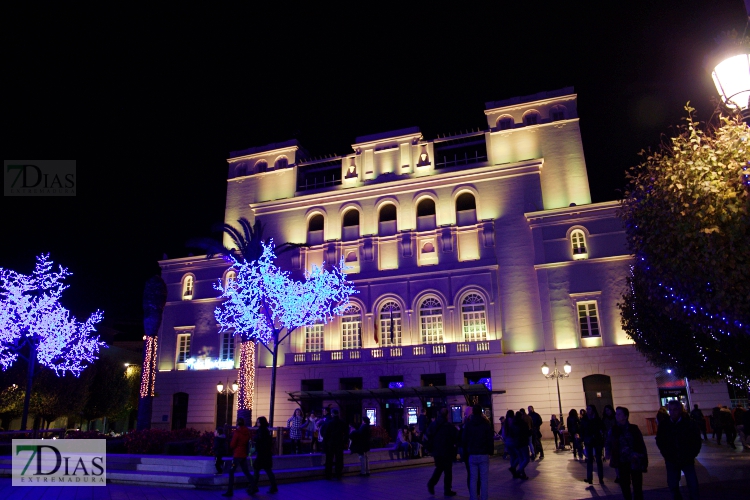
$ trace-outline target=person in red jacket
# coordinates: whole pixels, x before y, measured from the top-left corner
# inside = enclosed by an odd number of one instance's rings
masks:
[[[228,491],[221,496],[229,497],[233,496],[234,482],[234,477],[236,469],[240,467],[248,480],[248,484],[253,485],[253,478],[248,468],[247,462],[249,441],[250,441],[250,430],[245,426],[244,418],[237,418],[237,428],[232,435],[230,446],[232,453],[232,465],[229,474],[229,482]]]

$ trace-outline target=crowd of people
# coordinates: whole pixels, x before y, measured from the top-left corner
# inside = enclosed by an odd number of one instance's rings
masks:
[[[529,463],[544,458],[541,428],[544,420],[531,406],[517,411],[509,410],[500,418],[501,428],[497,434],[479,405],[470,407],[460,425],[450,421],[448,409],[443,407],[432,420],[423,409],[415,425],[404,426],[397,432],[395,449],[407,458],[433,456],[434,470],[426,486],[432,495],[442,476],[444,496],[454,496],[452,467],[458,457],[467,469],[467,484],[471,500],[487,500],[489,492],[489,457],[494,454],[496,440],[502,439],[505,451],[503,458],[510,457],[509,471],[514,479],[528,480],[525,470]],[[564,422],[553,414],[548,422],[557,450],[572,449],[574,460],[587,461],[585,482],[593,485],[595,465],[598,482],[604,485],[604,460],[609,461],[625,499],[643,499],[643,475],[648,469],[648,455],[642,433],[638,426],[630,423],[628,408],[605,405],[601,417],[595,405],[588,405],[584,410],[571,409]],[[371,430],[369,417],[363,417],[360,427],[349,426],[342,420],[338,409],[328,406],[319,418],[314,412],[306,416],[298,408],[287,422],[292,453],[301,453],[301,439],[310,439],[314,450],[325,452],[325,478],[332,480],[342,478],[344,450],[359,454],[361,476],[370,476],[369,461]],[[674,399],[656,413],[656,444],[665,461],[667,484],[675,499],[682,498],[679,489],[680,475],[685,476],[690,499],[698,499],[698,481],[694,463],[704,440],[708,440],[706,420],[697,403],[689,414],[680,401]],[[248,479],[248,493],[257,494],[260,471],[265,471],[271,483],[269,494],[278,491],[272,468],[272,440],[268,422],[264,416],[256,420],[257,429],[253,438],[243,419],[239,419],[229,442],[222,428],[217,428],[214,439],[217,475],[224,470],[223,458],[228,452],[232,455],[227,496],[233,496],[235,472],[240,469]],[[708,420],[715,440],[720,445],[724,435],[728,445],[734,448],[738,437],[740,446],[750,449],[747,433],[750,413],[741,407],[732,412],[726,407],[715,407]],[[254,452],[256,457],[252,462],[253,474],[248,467],[248,459]]]

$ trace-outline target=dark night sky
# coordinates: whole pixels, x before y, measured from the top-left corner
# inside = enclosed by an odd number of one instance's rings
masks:
[[[683,115],[682,107],[689,99],[704,120],[711,115],[710,97],[716,93],[702,62],[718,32],[734,28],[742,32],[747,17],[742,0],[721,1],[601,2],[588,9],[582,2],[519,2],[524,7],[507,7],[500,3],[427,3],[420,9],[401,3],[342,9],[310,3],[301,8],[218,10],[187,3],[170,10],[94,10],[60,5],[32,12],[12,12],[3,7],[6,24],[3,109],[5,158],[77,159],[77,197],[3,198],[0,228],[0,266],[30,273],[36,255],[44,251],[74,272],[63,302],[82,318],[101,307],[109,326],[139,323],[142,287],[164,253],[172,257],[187,256],[186,239],[210,235],[212,227],[223,220],[228,152],[296,137],[314,155],[347,153],[356,136],[418,125],[427,140],[441,133],[485,126],[484,102],[571,86],[575,87],[588,171],[594,202],[618,199],[626,168],[638,162],[637,151],[657,143]]]

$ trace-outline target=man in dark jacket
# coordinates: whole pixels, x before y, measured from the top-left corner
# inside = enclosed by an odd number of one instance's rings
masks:
[[[472,413],[466,421],[462,431],[462,447],[469,456],[470,478],[469,492],[471,500],[477,500],[477,482],[479,481],[481,492],[481,500],[488,500],[489,455],[494,454],[494,433],[491,423],[482,413],[481,405],[473,405]]]
[[[698,405],[699,404],[694,404],[694,409],[690,413],[691,419],[695,421],[702,433],[704,440],[708,440],[707,435],[707,431],[705,418],[703,414]]]
[[[331,410],[331,417],[323,426],[321,430],[326,457],[325,472],[326,479],[332,479],[332,473],[333,463],[335,459],[335,479],[341,479],[343,471],[343,454],[345,443],[348,445],[348,427],[344,421],[340,419],[338,409],[335,408]]]
[[[444,480],[444,496],[454,496],[458,493],[452,490],[452,467],[456,454],[456,442],[458,432],[454,425],[448,422],[448,408],[442,408],[436,421],[430,425],[427,432],[428,438],[432,443],[432,454],[434,458],[435,469],[427,485],[428,490],[430,494],[434,494],[434,488],[440,478],[441,474],[445,473]]]
[[[532,424],[532,441],[534,453],[534,458],[535,460],[538,453],[540,459],[544,459],[544,453],[541,441],[542,434],[541,431],[541,427],[543,424],[543,419],[539,414],[535,412],[533,406],[529,406],[528,409]]]
[[[700,431],[697,425],[685,411],[681,402],[677,400],[671,400],[668,405],[669,419],[660,424],[657,430],[656,443],[665,460],[668,484],[674,499],[683,499],[678,488],[682,470],[686,479],[690,499],[698,499],[698,483],[694,461],[700,451],[702,443]]]

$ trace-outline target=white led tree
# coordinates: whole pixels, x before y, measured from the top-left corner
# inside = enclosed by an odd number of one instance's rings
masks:
[[[326,323],[336,316],[340,316],[348,305],[350,296],[356,292],[351,282],[346,279],[344,260],[329,269],[315,266],[302,280],[297,280],[274,264],[275,257],[273,244],[271,240],[268,245],[264,244],[262,255],[256,261],[235,261],[237,277],[224,287],[220,281],[215,287],[222,293],[223,303],[214,311],[222,331],[232,331],[235,336],[240,336],[243,342],[249,340],[260,342],[272,355],[272,366],[269,423],[273,426],[276,375],[279,345],[298,328],[318,322]],[[239,404],[249,396],[242,392],[246,390],[240,380]]]
[[[35,269],[32,274],[26,275],[0,268],[0,366],[6,371],[19,357],[26,360],[28,365],[21,429],[26,430],[29,404],[36,364],[52,369],[59,376],[63,376],[69,372],[76,377],[98,357],[99,349],[107,346],[94,335],[95,325],[102,320],[102,311],[96,311],[83,324],[75,319],[59,302],[63,291],[68,288],[62,281],[72,273],[62,266],[55,272],[48,253],[37,256]]]

